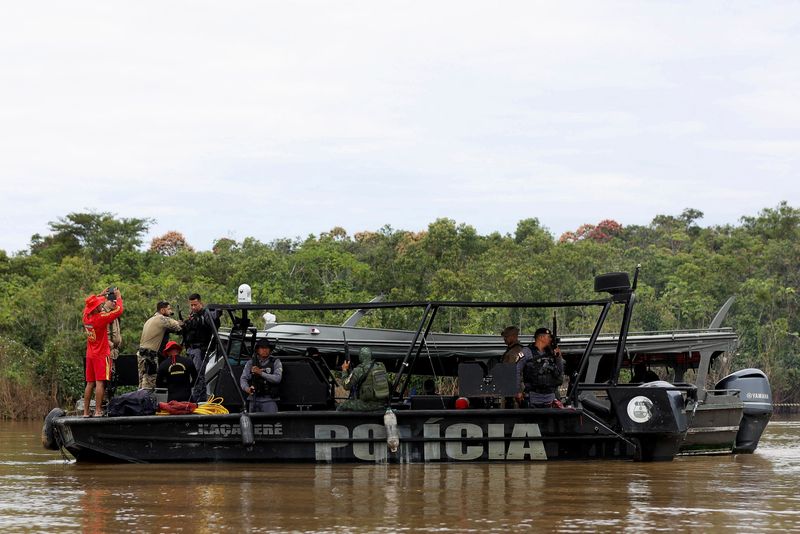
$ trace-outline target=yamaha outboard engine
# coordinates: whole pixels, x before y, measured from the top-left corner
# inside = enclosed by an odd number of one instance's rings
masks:
[[[738,371],[725,377],[716,384],[715,389],[739,390],[739,396],[743,403],[743,415],[737,435],[734,449],[734,453],[751,453],[755,451],[759,440],[773,412],[772,396],[768,378],[761,370],[751,368]]]

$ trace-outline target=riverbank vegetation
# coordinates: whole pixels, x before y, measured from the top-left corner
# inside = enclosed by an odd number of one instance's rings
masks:
[[[701,227],[702,213],[688,208],[678,215],[657,215],[649,225],[623,227],[611,219],[583,226],[556,237],[536,218],[520,220],[514,233],[481,235],[471,226],[440,218],[419,233],[386,227],[349,235],[341,228],[303,238],[283,238],[266,243],[252,237],[239,241],[221,237],[209,252],[194,250],[176,230],[143,243],[152,220],[118,218],[109,213],[71,213],[51,223],[49,235],[33,235],[28,250],[11,255],[0,250],[0,418],[41,417],[53,406],[71,403],[82,394],[85,342],[80,321],[84,297],[114,284],[122,289],[126,309],[122,320],[123,352],[135,352],[142,325],[159,299],[185,305],[187,295],[198,291],[206,302],[232,302],[240,283],[252,285],[254,302],[363,302],[381,293],[389,300],[560,300],[592,297],[592,275],[610,271],[632,271],[636,264],[642,264],[633,328],[637,330],[664,330],[706,327],[727,297],[737,296],[725,325],[735,328],[741,341],[730,368],[757,367],[768,373],[776,402],[800,402],[800,362],[797,313],[800,282],[800,210],[783,203],[729,225]],[[529,331],[544,318],[469,310],[442,318],[441,329],[490,333],[509,320]],[[558,320],[561,333],[584,332],[593,318],[569,315]],[[404,326],[402,314],[382,319],[394,326]],[[331,316],[316,320],[340,320]]]

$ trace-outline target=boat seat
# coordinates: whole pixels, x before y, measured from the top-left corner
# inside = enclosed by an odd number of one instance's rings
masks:
[[[120,354],[116,361],[116,386],[139,386],[138,365],[137,354]],[[85,357],[84,359],[84,367],[85,365]]]
[[[291,410],[303,406],[321,409],[330,404],[330,385],[319,370],[310,359],[304,358],[296,360],[287,357],[281,360],[283,368],[283,378],[279,388],[280,400],[278,404],[281,410]]]
[[[584,392],[579,394],[578,398],[584,408],[586,408],[599,415],[609,416],[612,414],[610,401],[606,399],[599,399],[594,393],[588,392]]]
[[[458,365],[459,395],[468,397],[491,396],[514,396],[517,391],[517,382],[516,365],[510,363],[506,364],[502,363],[493,366],[490,374],[484,362],[463,362]]]

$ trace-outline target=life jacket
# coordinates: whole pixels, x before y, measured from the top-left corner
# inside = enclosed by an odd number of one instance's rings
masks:
[[[384,401],[388,400],[390,391],[387,372],[385,366],[382,362],[373,361],[370,365],[358,389],[358,399],[365,401]]]
[[[254,395],[258,397],[268,396],[276,399],[279,395],[279,385],[270,383],[262,376],[254,374],[251,374],[250,385],[255,388]],[[257,355],[253,355],[251,362],[253,366],[260,367],[266,374],[272,374],[275,362],[277,359],[270,355],[265,362],[261,364]]]
[[[533,357],[526,362],[523,368],[523,379],[526,391],[536,391],[538,392],[551,391],[562,384],[563,380],[563,374],[556,365],[553,356],[549,354],[540,355],[535,351]]]

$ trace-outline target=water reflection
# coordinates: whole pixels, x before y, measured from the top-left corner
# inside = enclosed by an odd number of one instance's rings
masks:
[[[116,465],[64,464],[58,456],[41,450],[36,425],[0,425],[0,528],[7,530],[100,532],[122,529],[132,531],[307,531],[330,532],[421,530],[472,532],[543,529],[566,532],[608,530],[646,531],[668,528],[714,531],[730,530],[757,532],[800,529],[800,502],[795,494],[800,466],[800,421],[775,421],[769,426],[762,444],[755,455],[682,458],[670,463],[584,462],[508,464],[359,465],[353,466],[237,464],[183,465]]]

